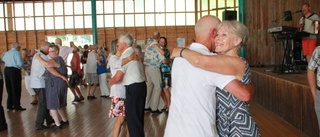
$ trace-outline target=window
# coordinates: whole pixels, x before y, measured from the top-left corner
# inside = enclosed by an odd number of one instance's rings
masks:
[[[125,26],[128,27],[134,27],[134,14],[126,14],[125,17]]]
[[[1,19],[0,17],[0,30],[5,30],[4,25],[5,27],[4,23],[4,19],[3,18]]]
[[[54,29],[54,22],[53,17],[45,17],[45,29]]]
[[[74,2],[74,14],[76,15],[80,15],[81,14],[82,16],[84,8],[83,7],[83,3],[81,2]],[[86,8],[89,7],[91,6],[86,6]]]
[[[145,16],[146,20],[145,18],[146,22],[146,26],[155,26],[155,23],[154,14],[146,14]]]
[[[185,6],[185,0],[176,0],[175,7],[176,5],[176,12],[185,12],[186,11]]]
[[[43,30],[44,28],[44,18],[42,17],[36,17],[35,20],[35,24],[36,28],[34,29],[39,30]]]
[[[73,3],[71,2],[65,2],[64,5],[64,14],[67,15],[73,15],[73,9],[74,11],[73,7]]]
[[[48,2],[44,4],[45,12],[45,16],[53,16],[53,7],[52,3],[48,3]]]
[[[74,23],[73,16],[66,16],[65,19],[66,23],[65,21],[65,28],[73,29],[74,27]]]
[[[105,27],[114,27],[114,16],[112,15],[105,15]]]
[[[65,24],[63,17],[55,17],[55,29],[64,29],[64,22]]]
[[[83,16],[75,16],[75,28],[84,28],[83,20]]]
[[[14,4],[14,8],[12,9],[13,11],[11,12],[15,14],[13,15],[16,17],[23,17],[24,15],[24,9],[23,4],[19,3],[15,3],[17,4]]]
[[[197,20],[203,16],[208,15],[215,15],[222,19],[222,11],[227,9],[236,10],[238,3],[234,0],[197,0],[198,6],[198,11],[195,11],[195,0],[115,0],[113,1],[105,0],[103,1],[96,1],[97,25],[98,28],[109,27],[134,27],[157,26],[174,26],[195,25],[196,20]],[[92,28],[91,1],[65,1],[67,0],[55,2],[49,1],[38,2],[40,1],[24,1],[13,3],[11,8],[12,10],[12,17],[8,17],[7,5],[0,4],[0,21],[2,21],[0,25],[5,25],[5,27],[12,26],[14,30],[30,30],[71,29]],[[0,26],[0,31],[4,30],[4,26]],[[4,21],[9,22],[15,24],[5,24]],[[194,14],[198,14],[196,19]]]
[[[61,2],[55,2],[54,5],[54,11],[55,15],[54,13],[55,16],[63,15],[63,3]]]
[[[124,25],[124,15],[115,15],[115,27],[123,27]]]
[[[41,3],[35,3],[35,16],[43,16],[43,4]]]
[[[97,27],[99,28],[103,28],[104,26],[104,16],[102,15],[97,15]]]
[[[175,24],[175,17],[173,13],[170,13],[166,14],[166,25],[169,26],[174,26]]]
[[[158,13],[160,14],[156,14],[156,24],[154,25],[159,26],[165,26],[165,14],[162,14]]]
[[[145,26],[145,22],[143,21],[145,21],[144,16],[144,14],[135,14],[135,26]]]
[[[86,16],[84,17],[85,21],[85,28],[92,28],[92,16]]]
[[[26,25],[26,30],[34,30],[35,29],[34,26],[35,25],[34,22],[34,18],[32,17],[28,17],[30,18],[26,18],[26,23],[25,21]]]

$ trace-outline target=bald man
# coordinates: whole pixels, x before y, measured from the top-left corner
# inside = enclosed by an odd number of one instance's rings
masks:
[[[147,90],[145,109],[151,109],[152,114],[153,113],[160,113],[160,110],[162,110],[164,106],[159,105],[161,92],[162,88],[161,87],[162,82],[160,69],[160,65],[161,65],[163,60],[165,60],[164,53],[164,51],[158,46],[160,46],[158,42],[160,38],[160,33],[158,32],[154,32],[153,37],[153,42],[145,49],[144,60],[146,78]]]
[[[229,75],[224,75],[208,71],[192,66],[188,61],[179,57],[174,60],[172,68],[172,77],[171,102],[169,110],[169,114],[165,131],[165,137],[178,137],[176,136],[187,137],[202,136],[209,137],[218,136],[216,129],[216,111],[215,113],[216,103],[215,91],[216,87],[230,91],[248,90],[233,76]],[[211,52],[214,48],[214,41],[216,34],[216,28],[220,22],[220,21],[217,17],[208,15],[203,17],[196,23],[195,28],[196,42],[190,45],[190,50],[198,52],[204,55],[215,55]]]

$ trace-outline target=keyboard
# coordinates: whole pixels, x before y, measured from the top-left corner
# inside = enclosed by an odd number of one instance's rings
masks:
[[[272,34],[277,33],[290,33],[298,31],[297,30],[297,28],[288,26],[281,26],[277,27],[270,28],[266,31],[269,31],[267,32]]]

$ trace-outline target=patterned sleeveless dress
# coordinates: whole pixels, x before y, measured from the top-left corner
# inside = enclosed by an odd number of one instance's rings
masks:
[[[249,110],[248,105],[247,103],[239,100],[233,95],[228,92],[228,91],[217,88],[216,91],[217,104],[216,109],[216,118],[218,133],[220,137],[259,137],[261,136],[257,125],[253,118],[250,114]],[[244,84],[249,84],[250,82],[250,75],[251,75],[250,71],[249,66],[246,60],[242,58],[244,62],[246,65],[244,75],[241,81]]]

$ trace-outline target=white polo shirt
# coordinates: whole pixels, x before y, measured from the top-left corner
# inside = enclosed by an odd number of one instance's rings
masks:
[[[216,119],[215,121],[216,113],[215,111],[216,107],[216,103],[215,90],[216,86],[222,89],[230,82],[235,79],[235,76],[231,76],[223,75],[198,68],[191,65],[188,61],[183,58],[178,57],[173,61],[172,72],[172,78],[171,101],[169,114],[165,131],[165,137],[211,137],[218,136],[216,129]],[[190,45],[190,49],[196,51],[205,55],[214,55],[205,46],[198,43],[194,43]]]
[[[88,55],[86,65],[86,72],[84,73],[97,73],[97,58],[96,60],[97,55],[96,51],[93,50],[89,52]]]
[[[59,46],[59,57],[60,55],[63,59],[65,63],[66,64],[67,64],[67,60],[70,53],[73,53],[73,48],[71,47],[63,46]]]
[[[36,57],[39,53],[40,55],[44,60],[48,60],[48,57],[44,54],[41,52],[39,52],[35,54],[32,60],[31,70],[30,81],[30,87],[33,88],[45,88],[45,82],[44,78],[45,78],[43,75],[45,71],[45,68],[39,61]]]
[[[139,83],[145,81],[145,79],[143,69],[143,65],[141,61],[134,60],[129,62],[123,66],[122,67],[121,71],[125,74],[122,81],[124,85],[129,85],[135,83]],[[129,47],[123,52],[120,58],[121,61],[123,59],[130,56],[134,51],[132,47]]]

